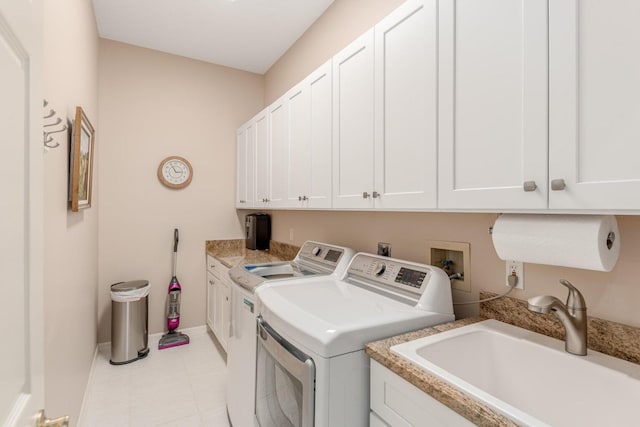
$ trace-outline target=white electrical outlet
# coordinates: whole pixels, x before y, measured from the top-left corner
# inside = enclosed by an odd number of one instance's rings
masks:
[[[508,282],[508,276],[513,275],[517,276],[518,279],[515,288],[518,289],[524,289],[524,269],[523,262],[517,261],[508,260],[506,263],[506,270],[507,278],[505,278],[505,285],[510,286]]]

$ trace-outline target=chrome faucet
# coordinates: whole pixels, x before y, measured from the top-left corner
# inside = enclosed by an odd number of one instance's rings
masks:
[[[575,288],[568,280],[560,280],[560,283],[568,288],[569,292],[566,304],[563,304],[558,298],[548,295],[533,297],[528,300],[528,309],[533,312],[546,314],[552,312],[560,319],[565,329],[565,347],[566,351],[573,354],[582,356],[587,354],[587,310],[584,298],[577,288]]]

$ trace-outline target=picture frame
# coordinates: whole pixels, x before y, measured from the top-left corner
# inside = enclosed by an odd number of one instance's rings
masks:
[[[69,202],[72,212],[77,212],[81,209],[90,208],[91,204],[92,189],[93,159],[95,131],[89,120],[81,107],[77,105],[75,113],[75,119],[72,125],[71,141],[70,146],[69,177]]]

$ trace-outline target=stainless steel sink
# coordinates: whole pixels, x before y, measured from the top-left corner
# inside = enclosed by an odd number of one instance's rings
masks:
[[[574,356],[564,351],[565,342],[494,320],[481,322],[391,347],[392,352],[416,366],[446,381],[455,387],[471,395],[518,423],[531,426],[640,426],[640,414],[636,405],[640,404],[640,365],[628,362],[590,350],[587,356]]]

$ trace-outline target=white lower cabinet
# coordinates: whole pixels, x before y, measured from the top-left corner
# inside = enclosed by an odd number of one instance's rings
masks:
[[[428,395],[377,362],[371,359],[370,407],[371,405],[370,426],[389,426],[393,427],[402,426],[457,427],[470,427],[474,424]]]
[[[228,269],[218,261],[208,255],[207,258],[207,324],[225,351],[227,350],[227,344],[229,336],[230,324],[230,285],[228,277]]]

